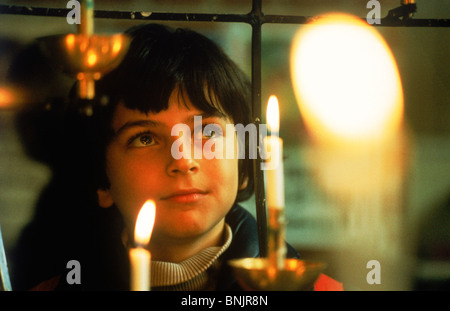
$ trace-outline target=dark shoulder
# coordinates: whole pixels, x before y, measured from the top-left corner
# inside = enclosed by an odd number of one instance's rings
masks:
[[[260,255],[258,228],[257,222],[254,216],[247,210],[239,204],[235,204],[227,215],[225,220],[232,230],[233,234],[233,240],[229,253],[233,254],[233,258],[255,257],[259,257]],[[292,258],[299,258],[300,255],[293,246],[287,243],[287,257]]]

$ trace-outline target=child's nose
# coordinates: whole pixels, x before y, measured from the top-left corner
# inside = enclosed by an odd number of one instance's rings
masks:
[[[171,159],[170,163],[167,168],[167,173],[170,175],[183,174],[181,175],[194,174],[200,169],[199,163],[196,159],[188,158],[188,159],[181,157],[183,158],[177,159]]]

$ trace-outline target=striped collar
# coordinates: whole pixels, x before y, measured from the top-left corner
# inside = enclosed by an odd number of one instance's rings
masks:
[[[151,266],[151,284],[152,288],[165,287],[169,287],[192,281],[184,287],[180,287],[180,289],[189,290],[202,289],[208,281],[208,275],[206,272],[208,269],[216,264],[219,257],[229,246],[232,240],[232,231],[229,225],[225,224],[224,238],[225,243],[221,246],[208,247],[195,255],[179,263],[175,263],[159,261],[152,261]]]

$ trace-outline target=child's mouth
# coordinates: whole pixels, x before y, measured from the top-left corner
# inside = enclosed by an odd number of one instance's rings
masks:
[[[163,197],[163,200],[168,200],[173,201],[179,203],[193,203],[197,202],[206,196],[207,192],[196,189],[185,189],[187,190],[183,190],[177,191],[165,197]]]

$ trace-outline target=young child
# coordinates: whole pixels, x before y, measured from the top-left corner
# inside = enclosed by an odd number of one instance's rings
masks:
[[[157,24],[147,24],[134,27],[126,32],[132,39],[129,51],[120,66],[96,84],[98,98],[107,98],[107,105],[97,105],[86,130],[90,146],[80,161],[91,161],[85,166],[78,164],[80,170],[91,174],[89,191],[96,193],[98,205],[104,209],[94,215],[100,220],[91,243],[81,243],[82,255],[79,259],[81,266],[82,281],[80,285],[68,285],[63,277],[40,286],[54,286],[61,290],[79,287],[89,290],[129,290],[129,267],[127,248],[132,245],[134,228],[138,212],[146,200],[153,199],[156,205],[156,219],[149,247],[152,255],[151,280],[152,290],[241,290],[226,261],[235,258],[260,256],[256,220],[238,203],[249,198],[253,192],[252,160],[237,158],[174,157],[172,145],[180,136],[171,132],[176,124],[186,124],[193,135],[187,142],[200,141],[201,145],[192,145],[192,154],[204,145],[237,134],[226,130],[226,124],[251,124],[250,83],[243,73],[211,40],[193,31],[182,29],[173,29]],[[298,257],[298,253],[288,245],[288,257]],[[235,143],[236,155],[238,148],[248,148],[248,140],[246,146]],[[195,121],[196,116],[202,116],[200,127]],[[97,226],[92,219],[88,228]]]
[[[250,122],[249,92],[248,83],[244,75],[222,51],[208,39],[194,32],[180,29],[175,30],[159,25],[147,25],[136,27],[127,32],[133,39],[127,56],[118,69],[103,80],[99,87],[109,98],[110,118],[107,123],[105,158],[105,184],[98,189],[99,205],[106,208],[115,205],[123,216],[130,238],[140,209],[146,199],[154,199],[156,206],[156,220],[149,248],[152,254],[152,288],[189,290],[214,289],[226,285],[218,280],[216,275],[220,272],[219,265],[224,263],[222,254],[230,250],[230,243],[237,244],[242,248],[250,242],[236,240],[237,227],[232,228],[225,220],[226,214],[235,215],[231,222],[236,222],[238,216],[251,219],[243,209],[235,205],[236,201],[246,199],[250,193],[251,163],[243,159],[208,159],[189,156],[175,159],[172,149],[173,144],[180,137],[171,134],[175,124],[186,124],[202,144],[192,148],[202,148],[206,141],[222,139],[227,135],[234,135],[225,131],[227,124],[241,123],[245,125]],[[202,116],[201,129],[194,128],[194,116]],[[205,135],[204,127],[210,123],[219,128]]]
[[[241,71],[212,41],[193,31],[179,29],[173,30],[161,25],[152,24],[133,28],[127,32],[133,39],[127,56],[118,69],[104,79],[98,88],[109,97],[110,118],[105,121],[109,125],[105,153],[105,184],[98,188],[99,205],[106,208],[115,205],[123,216],[129,236],[132,236],[137,215],[146,199],[154,199],[156,206],[156,220],[149,248],[152,254],[152,289],[178,290],[233,289],[237,285],[226,263],[228,258],[255,257],[259,255],[255,220],[237,202],[247,199],[252,193],[253,187],[252,164],[250,159],[226,158],[216,158],[194,157],[195,149],[202,148],[207,141],[226,139],[227,135],[237,134],[226,130],[226,124],[249,124],[251,120],[249,82]],[[201,141],[200,147],[192,144],[192,155],[175,159],[173,152],[173,143],[180,137],[172,132],[176,124],[186,124],[193,135],[192,140]],[[201,116],[201,124],[195,124],[194,117]],[[217,130],[207,131],[206,125],[215,126]]]

